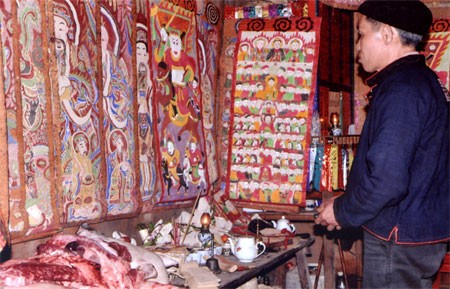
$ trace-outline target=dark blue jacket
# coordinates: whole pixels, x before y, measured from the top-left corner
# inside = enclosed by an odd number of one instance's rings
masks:
[[[445,95],[435,73],[427,67],[423,55],[410,55],[393,62],[367,80],[372,92],[367,115],[344,195],[335,201],[334,208],[336,219],[343,227],[361,227],[382,239],[389,240],[393,237],[397,243],[431,243],[450,239],[449,141],[449,111]]]

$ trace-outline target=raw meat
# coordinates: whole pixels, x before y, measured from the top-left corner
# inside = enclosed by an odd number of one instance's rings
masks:
[[[105,246],[110,243],[117,243],[121,245],[126,247],[131,255],[131,267],[135,268],[144,273],[144,279],[157,282],[161,284],[168,284],[169,280],[166,268],[167,267],[175,265],[175,263],[169,258],[163,258],[157,254],[140,247],[131,244],[123,241],[117,240],[113,238],[107,237],[95,231],[80,227],[78,231],[77,230],[77,235],[84,236],[98,241]],[[157,273],[157,276],[152,275],[155,269]],[[168,265],[165,264],[164,259]]]
[[[128,260],[122,259],[114,249],[95,240],[81,236],[67,235],[56,235],[43,245],[38,246],[38,255],[51,255],[62,250],[68,250],[87,260],[99,265],[102,280],[109,288],[122,289],[131,289],[136,287],[135,285],[142,282],[143,276],[136,269],[132,269]]]

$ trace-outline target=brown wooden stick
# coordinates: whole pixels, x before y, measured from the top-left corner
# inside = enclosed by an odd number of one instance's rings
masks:
[[[192,209],[190,219],[189,217],[188,225],[185,232],[184,233],[183,238],[180,244],[178,245],[183,245],[184,242],[190,227],[195,210],[199,199],[201,195],[202,191],[200,189],[199,193],[198,193]]]

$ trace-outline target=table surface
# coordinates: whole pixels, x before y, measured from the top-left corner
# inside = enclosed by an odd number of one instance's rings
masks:
[[[314,217],[315,214],[317,214],[317,210],[313,210],[309,211],[305,210],[301,210],[300,212],[296,213],[291,213],[269,212],[262,212],[257,214],[263,219],[268,220],[277,220],[283,217],[283,216],[287,219],[292,222],[299,221],[305,221],[314,222],[315,218]]]
[[[241,263],[242,265],[250,267],[248,270],[238,271],[232,273],[226,272],[222,272],[216,276],[220,279],[220,288],[236,288],[241,285],[254,278],[269,272],[276,268],[278,266],[286,262],[297,255],[297,253],[303,249],[309,246],[314,242],[314,238],[310,238],[306,239],[301,239],[297,244],[289,245],[287,249],[282,250],[279,252],[269,252],[262,255],[250,263]],[[238,262],[235,256],[228,257],[231,261]]]

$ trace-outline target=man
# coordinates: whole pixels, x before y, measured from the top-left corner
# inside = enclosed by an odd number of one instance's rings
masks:
[[[359,15],[358,22],[359,39],[356,45],[359,62],[366,71],[374,74],[367,80],[371,93],[367,116],[344,195],[327,201],[320,208],[316,223],[326,226],[328,230],[363,226],[364,232],[363,288],[431,288],[433,274],[437,272],[446,251],[446,241],[450,240],[449,145],[449,123],[447,97],[435,73],[426,66],[424,57],[418,54],[417,47],[427,33],[432,21],[431,11],[420,1],[387,1],[367,0],[358,8]]]

